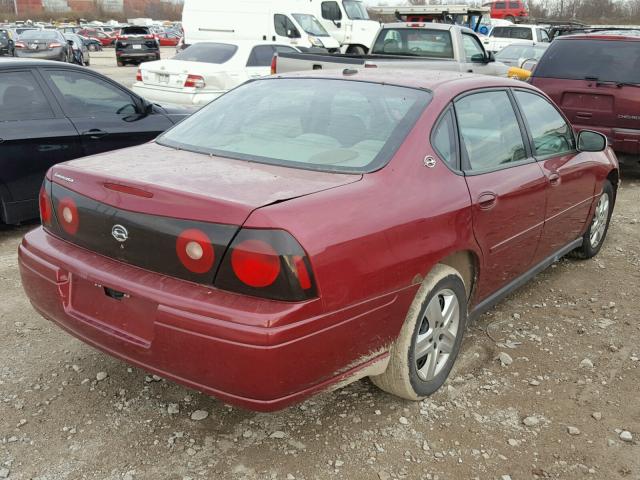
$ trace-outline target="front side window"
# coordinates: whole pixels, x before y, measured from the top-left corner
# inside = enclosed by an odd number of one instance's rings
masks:
[[[369,16],[366,8],[361,1],[351,0],[344,0],[343,5],[346,13],[349,18],[353,20],[368,20]]]
[[[319,37],[329,37],[328,33],[316,18],[315,16],[307,14],[297,14],[292,14],[294,18],[299,24],[306,33]]]
[[[442,160],[446,162],[452,168],[457,169],[456,140],[455,138],[456,134],[455,125],[452,111],[449,109],[442,117],[433,131],[431,139],[432,145]]]
[[[336,1],[326,1],[321,3],[321,10],[322,18],[327,20],[338,21],[342,19],[342,14],[339,6]]]
[[[480,171],[491,170],[523,160],[527,158],[526,152],[519,124],[514,110],[508,95],[506,91],[491,91],[468,95],[456,101],[455,106],[462,148],[468,158],[469,166],[472,171]]]
[[[536,157],[546,157],[562,155],[575,150],[575,142],[572,129],[554,107],[546,100],[538,95],[516,90],[515,95],[532,135]]]
[[[37,120],[54,118],[54,114],[42,90],[36,81],[31,72],[27,71],[19,72],[4,72],[0,73],[0,122],[28,120]]]
[[[285,15],[279,14],[274,14],[274,23],[276,34],[280,36],[291,38],[300,38],[301,35],[291,20]]]
[[[388,28],[382,29],[377,38],[371,52],[373,54],[392,54],[422,57],[427,57],[449,59],[454,58],[453,46],[450,32],[445,30],[406,28],[401,27],[399,28]]]
[[[373,171],[385,166],[402,143],[431,99],[431,93],[422,90],[358,81],[300,78],[275,79],[250,82],[220,97],[161,136],[156,142],[175,148],[211,155],[211,161],[216,161],[215,156],[293,167],[326,171],[357,172]]]
[[[42,72],[48,77],[59,92],[63,100],[63,108],[67,114],[74,116],[85,116],[97,114],[131,115],[137,111],[132,97],[113,85],[91,75],[69,70],[46,70]]]
[[[467,61],[472,61],[473,57],[479,55],[484,57],[484,50],[477,39],[473,36],[468,34],[463,34],[463,44]]]

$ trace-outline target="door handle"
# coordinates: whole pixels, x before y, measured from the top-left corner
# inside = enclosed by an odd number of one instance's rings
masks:
[[[91,139],[96,140],[100,139],[109,134],[108,132],[98,129],[90,129],[90,130],[82,132],[82,136],[87,136]]]
[[[481,194],[478,198],[478,204],[481,209],[486,210],[493,208],[497,202],[497,194],[490,192]]]
[[[588,112],[576,112],[576,118],[581,119],[587,120],[592,118],[592,113]]]
[[[549,182],[552,186],[556,186],[560,184],[561,183],[561,179],[560,175],[557,172],[553,172],[549,174],[548,178]]]

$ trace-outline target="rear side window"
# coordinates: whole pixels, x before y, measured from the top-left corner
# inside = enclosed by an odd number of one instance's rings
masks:
[[[37,120],[54,118],[54,114],[42,90],[31,72],[27,71],[19,72],[4,72],[0,73],[0,122],[12,121]]]
[[[431,139],[432,145],[442,160],[446,162],[451,168],[458,169],[456,151],[456,136],[455,125],[452,110],[448,110],[442,117],[433,131]]]
[[[508,95],[505,91],[492,91],[472,94],[464,97],[455,102],[455,107],[461,141],[461,148],[465,150],[471,171],[479,171],[492,170],[527,158],[522,135],[516,115]]]
[[[249,57],[247,64],[248,67],[263,67],[270,66],[275,52],[273,45],[261,45],[253,48]]]
[[[381,30],[376,40],[371,53],[376,54],[391,54],[449,59],[454,58],[453,46],[450,32],[446,30],[420,29],[409,28],[387,28]]]
[[[513,9],[517,9],[521,8],[521,6],[520,2],[516,1],[510,1],[509,4],[509,8]]]
[[[553,41],[549,48],[536,67],[534,77],[556,78],[577,80],[596,79],[602,82],[629,83],[640,84],[640,43],[635,41],[581,40],[568,40]]]
[[[172,58],[176,60],[200,62],[215,64],[222,64],[227,62],[234,56],[238,49],[238,47],[234,45],[219,43],[213,43],[205,42],[203,43],[197,43],[190,46]]]
[[[528,28],[508,27],[495,27],[492,31],[490,36],[494,37],[505,38],[512,38],[522,40],[533,40],[532,29]]]
[[[520,107],[529,127],[533,140],[536,156],[541,157],[547,157],[561,155],[573,151],[575,148],[574,136],[571,128],[564,119],[558,112],[548,101],[541,97],[531,93],[516,90],[515,95]]]

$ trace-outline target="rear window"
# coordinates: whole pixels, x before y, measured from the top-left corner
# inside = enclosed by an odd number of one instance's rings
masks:
[[[528,28],[508,27],[495,27],[491,32],[490,36],[494,37],[505,38],[509,38],[525,40],[533,40],[532,29]]]
[[[58,33],[54,31],[36,30],[30,30],[25,32],[19,37],[22,39],[40,39],[49,40],[58,39]]]
[[[450,59],[454,59],[454,53],[450,31],[446,30],[403,28],[386,28],[381,30],[372,49],[371,53],[376,54],[404,55],[411,56]]]
[[[121,34],[126,35],[147,35],[151,33],[150,29],[146,27],[125,27],[121,29]]]
[[[201,62],[216,64],[222,64],[228,61],[234,56],[238,49],[236,45],[217,43],[210,43],[197,43],[190,46],[173,57],[174,60]]]
[[[333,79],[287,79],[263,79],[248,83],[220,97],[164,134],[157,140],[159,144],[184,150],[242,160],[308,169],[345,172],[367,172],[376,170],[387,164],[401,144],[421,113],[431,100],[431,94],[423,90],[364,82]]]
[[[595,78],[601,81],[624,83],[640,83],[640,43],[632,41],[582,40],[561,40],[553,42],[536,67],[534,77],[542,77],[581,80],[588,78]]]

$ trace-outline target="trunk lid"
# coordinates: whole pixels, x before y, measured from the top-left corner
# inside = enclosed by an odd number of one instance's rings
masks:
[[[164,87],[169,88],[182,89],[187,79],[188,75],[197,75],[203,77],[205,81],[206,89],[223,89],[229,84],[235,85],[239,83],[238,79],[240,76],[239,72],[230,72],[228,67],[223,64],[211,64],[199,62],[194,62],[178,60],[163,60],[155,62],[147,62],[141,66],[142,79],[144,84]],[[232,83],[231,82],[235,77],[236,81]]]

